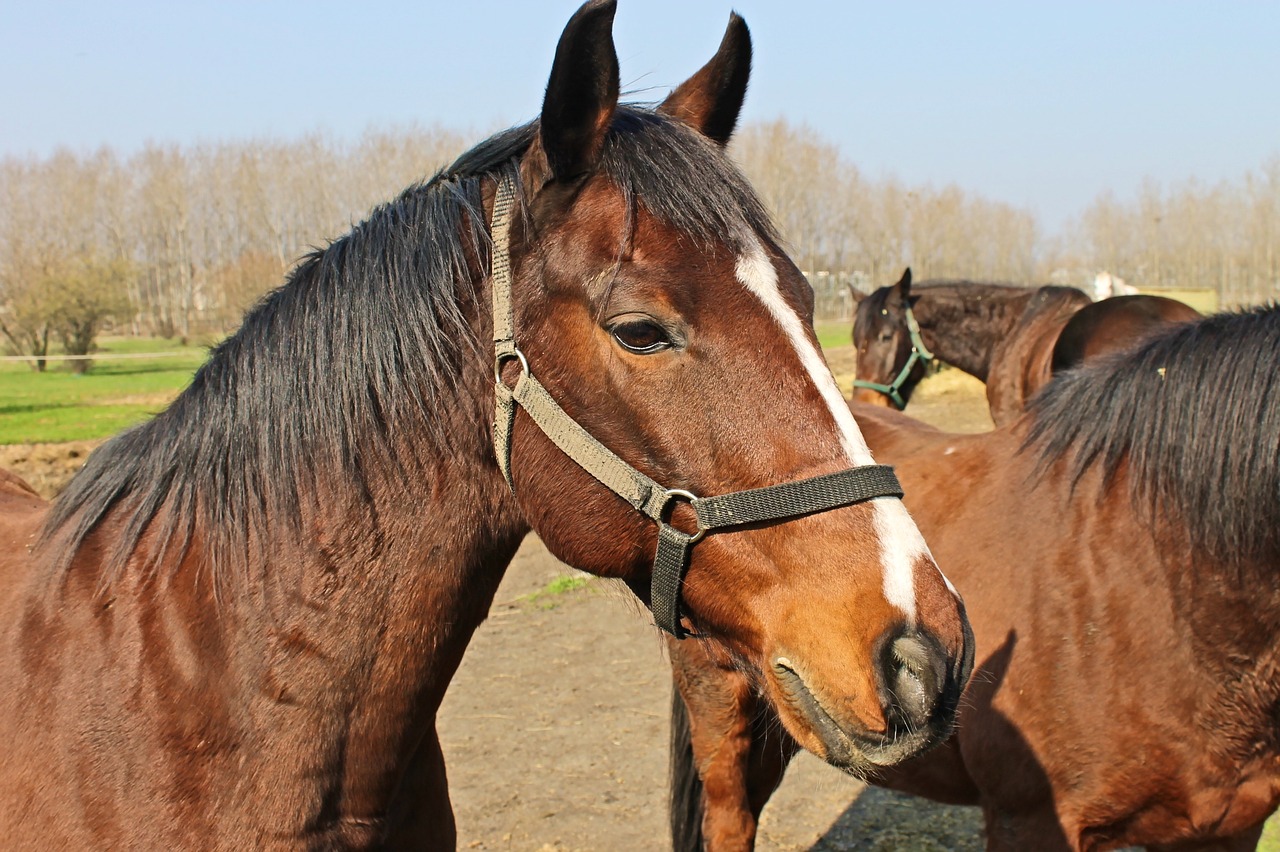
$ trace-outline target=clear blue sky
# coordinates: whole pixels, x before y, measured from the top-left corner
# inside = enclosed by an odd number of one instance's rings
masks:
[[[959,186],[1032,208],[1051,229],[1078,212],[1106,187],[1128,198],[1145,175],[1163,181],[1234,179],[1280,152],[1280,4],[1160,2],[874,3],[807,0],[620,0],[615,29],[624,87],[655,100],[710,58],[732,7],[744,16],[753,32],[756,65],[743,119],[786,118],[815,128],[868,174]],[[47,155],[62,145],[83,152],[105,143],[127,153],[148,140],[183,143],[270,135],[289,138],[317,129],[352,138],[368,127],[416,122],[486,132],[536,115],[558,35],[577,4],[574,0],[367,2],[77,2],[0,0],[0,155]]]

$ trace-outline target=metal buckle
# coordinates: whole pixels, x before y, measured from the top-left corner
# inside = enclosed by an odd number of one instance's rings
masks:
[[[668,510],[676,500],[686,500],[696,510],[696,505],[699,499],[697,495],[683,489],[667,489],[664,493],[664,499],[661,510],[660,515],[666,515]],[[690,538],[688,544],[692,545],[702,540],[709,528],[702,526],[699,518],[697,531]]]
[[[518,359],[521,365],[523,375],[527,376],[530,372],[528,361],[522,352],[517,348],[513,347],[512,351],[496,355],[494,361],[494,369],[495,381],[500,384],[502,383],[502,377],[501,373],[504,363],[514,358]]]

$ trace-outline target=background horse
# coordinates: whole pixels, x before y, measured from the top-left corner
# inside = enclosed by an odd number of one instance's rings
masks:
[[[697,539],[666,522],[690,523],[689,494],[717,495],[870,464],[871,457],[819,354],[811,324],[812,292],[779,247],[761,204],[724,154],[747,87],[751,42],[736,15],[715,58],[653,110],[619,106],[612,2],[588,2],[560,38],[539,121],[492,137],[304,261],[225,341],[166,412],[100,447],[51,509],[10,477],[0,484],[0,838],[25,848],[452,848],[455,834],[435,719],[444,691],[518,544],[531,527],[569,565],[624,580],[647,603],[660,519],[664,544]],[[869,768],[902,759],[947,734],[967,671],[964,614],[899,500],[881,497],[792,520],[710,535],[693,550],[686,582],[674,590],[688,627],[762,679],[793,736],[840,766]],[[624,471],[626,500],[595,479],[602,465]],[[495,377],[499,402],[516,416],[494,428]],[[562,407],[553,436],[535,428]]]
[[[1138,295],[1137,289],[1127,284],[1125,280],[1106,271],[1101,271],[1095,277],[1093,288],[1093,297],[1095,301],[1101,301],[1119,296]]]
[[[998,426],[1014,420],[1053,374],[1104,353],[1131,349],[1146,337],[1166,329],[1170,324],[1198,319],[1201,314],[1178,300],[1149,295],[1120,296],[1094,303],[1074,288],[1047,286],[1032,290],[1015,286],[957,281],[924,281],[912,288],[909,268],[898,283],[866,296],[856,313],[853,337],[858,353],[854,400],[885,405],[888,397],[876,388],[902,375],[902,385],[897,391],[904,405],[926,371],[923,365],[907,370],[913,351],[907,307],[919,325],[919,337],[932,355],[984,381],[992,420]]]
[[[921,340],[934,356],[985,382],[992,419],[999,426],[1019,416],[1032,395],[1049,380],[1054,341],[1071,315],[1091,302],[1085,294],[1073,288],[1050,286],[1031,289],[1014,285],[952,280],[925,281],[913,287],[909,268],[895,285],[879,288],[859,301],[852,337],[857,354],[855,401],[888,406],[890,400],[882,391],[864,385],[888,385],[901,375],[899,392],[904,406],[927,369],[922,361],[903,377],[913,349],[909,325],[909,313],[916,319]]]
[[[966,691],[956,734],[942,747],[870,778],[875,783],[950,803],[982,805],[990,850],[1098,850],[1140,845],[1163,850],[1249,850],[1280,797],[1280,739],[1275,722],[1280,700],[1280,458],[1280,308],[1217,316],[1178,327],[1128,355],[1106,358],[1063,375],[1044,390],[1027,415],[1008,427],[977,435],[948,435],[882,408],[858,407],[858,419],[878,456],[896,464],[912,512],[965,597],[979,645],[979,665]],[[673,832],[678,850],[750,848],[758,814],[796,749],[757,701],[749,679],[694,645],[672,651],[676,681],[688,707],[675,698],[673,732]]]

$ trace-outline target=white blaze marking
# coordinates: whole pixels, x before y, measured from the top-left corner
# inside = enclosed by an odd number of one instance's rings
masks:
[[[858,466],[874,464],[874,459],[830,371],[805,333],[799,316],[784,300],[778,287],[776,269],[754,235],[743,235],[744,253],[737,259],[736,278],[761,300],[792,343],[802,363],[825,401],[836,424],[842,447],[851,465]],[[901,501],[893,498],[883,498],[872,501],[875,529],[882,546],[882,563],[884,570],[884,592],[886,599],[904,613],[908,622],[915,622],[916,612],[913,572],[915,563],[923,556],[933,561],[923,537]],[[955,592],[947,580],[948,588]]]

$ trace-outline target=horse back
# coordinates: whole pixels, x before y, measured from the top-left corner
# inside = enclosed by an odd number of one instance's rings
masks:
[[[1063,328],[1054,346],[1051,367],[1053,373],[1076,366],[1086,360],[1106,353],[1134,348],[1147,337],[1166,329],[1172,324],[1192,321],[1202,317],[1198,311],[1177,300],[1154,295],[1130,295],[1110,298],[1086,306],[1073,315]]]
[[[868,445],[876,459],[883,464],[895,464],[894,459],[908,459],[949,438],[950,434],[924,423],[897,410],[878,405],[856,402],[851,402],[849,406]]]

